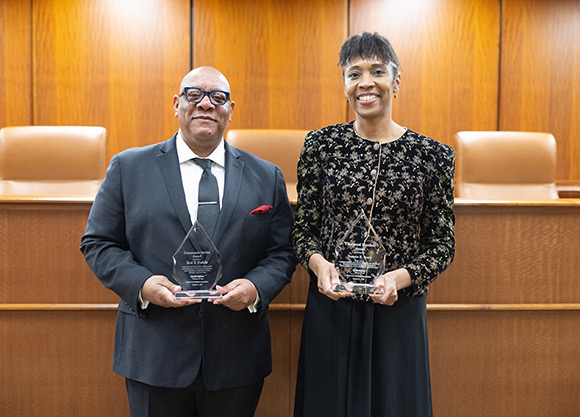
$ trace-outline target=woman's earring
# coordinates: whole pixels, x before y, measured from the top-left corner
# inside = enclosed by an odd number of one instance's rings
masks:
[[[394,97],[395,99],[397,96],[395,92]]]

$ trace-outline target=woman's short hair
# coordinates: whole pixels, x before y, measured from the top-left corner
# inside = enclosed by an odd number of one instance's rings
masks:
[[[393,67],[393,78],[399,73],[399,62],[393,47],[388,39],[377,33],[364,32],[360,35],[354,35],[348,38],[343,44],[340,50],[339,57],[339,65],[344,68],[348,65],[350,61],[356,58],[366,59],[371,58],[377,58]]]

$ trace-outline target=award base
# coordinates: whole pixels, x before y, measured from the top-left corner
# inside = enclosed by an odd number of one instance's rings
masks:
[[[178,292],[174,294],[176,300],[200,299],[204,299],[223,298],[222,294],[216,290],[184,290]]]
[[[346,282],[348,283],[343,283],[336,285],[332,288],[334,292],[348,292],[354,294],[361,295],[380,294],[382,291],[374,286],[374,284],[358,283]]]

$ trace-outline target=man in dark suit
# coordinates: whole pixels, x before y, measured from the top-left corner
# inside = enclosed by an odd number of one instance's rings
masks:
[[[182,81],[179,94],[174,97],[174,109],[181,128],[170,140],[150,146],[126,150],[113,157],[90,213],[81,249],[89,266],[105,286],[119,295],[113,370],[126,378],[130,408],[132,417],[253,416],[265,378],[271,371],[270,335],[267,314],[268,305],[289,281],[297,262],[289,239],[292,215],[283,177],[278,167],[229,145],[223,138],[234,108],[227,79],[213,67],[202,67],[192,70]],[[211,237],[222,256],[222,275],[218,288],[224,298],[205,300],[176,300],[174,294],[182,289],[172,279],[172,256],[198,217],[198,189],[203,170],[192,158],[211,159],[211,169],[219,188],[219,216]]]

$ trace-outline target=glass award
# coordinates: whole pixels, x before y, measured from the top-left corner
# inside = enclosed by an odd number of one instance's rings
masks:
[[[351,225],[344,235],[337,243],[334,249],[335,258],[334,263],[335,267],[339,273],[340,284],[333,286],[333,292],[347,292],[352,294],[361,295],[375,294],[381,292],[375,286],[374,282],[377,277],[385,273],[386,251],[382,242],[362,210],[361,213]]]
[[[173,277],[177,282],[181,286],[182,290],[174,294],[176,299],[198,299],[219,298],[223,295],[215,289],[216,285],[222,274],[222,268],[221,255],[200,223],[196,220],[176,251],[173,256]]]

